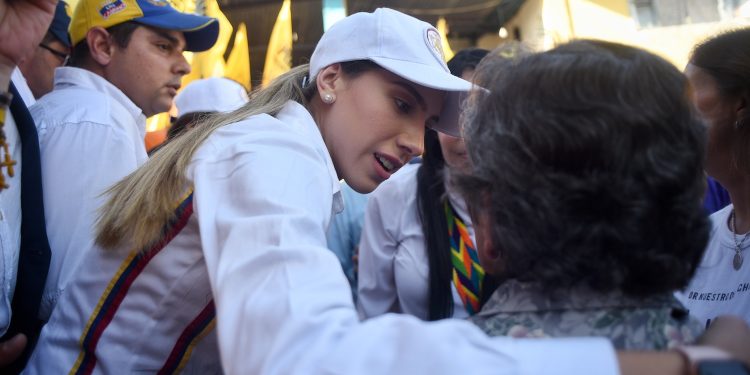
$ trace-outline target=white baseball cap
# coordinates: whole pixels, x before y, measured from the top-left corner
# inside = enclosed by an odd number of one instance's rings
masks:
[[[175,105],[179,116],[189,113],[198,112],[228,112],[237,109],[248,102],[248,95],[244,87],[238,83],[230,79],[214,77],[197,80],[191,82],[182,90],[178,94],[175,98]]]
[[[440,35],[434,26],[410,16],[388,8],[379,8],[371,13],[360,12],[349,16],[339,21],[323,34],[311,57],[310,64],[310,76],[312,81],[323,68],[335,63],[359,60],[370,60],[394,74],[422,86],[448,92],[440,119],[433,127],[437,130],[455,136],[461,135],[458,123],[459,103],[459,93],[473,89],[471,83],[451,74],[445,62]]]

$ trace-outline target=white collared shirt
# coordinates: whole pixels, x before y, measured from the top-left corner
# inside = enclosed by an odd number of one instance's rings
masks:
[[[359,277],[357,306],[361,319],[371,318],[390,312],[409,314],[423,320],[429,320],[429,263],[425,243],[425,238],[418,209],[417,188],[417,174],[421,164],[408,164],[381,185],[371,194],[368,202],[359,250]],[[452,206],[463,220],[470,236],[474,241],[474,230],[463,200],[448,188],[448,196]],[[450,282],[453,299],[453,318],[467,318],[468,314],[453,282]]]
[[[611,345],[603,339],[546,340],[490,339],[469,322],[455,320],[428,324],[410,316],[389,314],[360,324],[351,297],[351,292],[336,256],[326,248],[326,230],[333,213],[343,208],[338,179],[326,147],[314,120],[303,106],[290,101],[275,118],[262,114],[215,130],[195,154],[186,174],[193,185],[193,214],[183,229],[142,269],[97,344],[95,374],[144,372],[156,373],[174,346],[180,331],[169,327],[184,327],[212,296],[216,312],[215,327],[193,346],[191,358],[185,358],[184,373],[214,373],[217,369],[209,367],[219,351],[223,373],[230,374],[542,374],[617,373],[617,363]],[[85,327],[101,322],[90,317],[102,295],[116,289],[106,287],[127,254],[95,249],[89,253],[77,279],[69,287],[45,328],[25,373],[32,374],[66,373],[76,364]]]
[[[101,194],[109,187],[133,171],[148,159],[144,144],[145,128],[145,117],[141,110],[120,90],[102,77],[87,70],[70,67],[62,67],[55,70],[55,82],[53,91],[42,97],[30,109],[39,133],[46,223],[51,252],[51,263],[40,310],[40,318],[47,319],[58,297],[75,273],[85,251],[93,246],[93,227],[99,206],[105,202]]]

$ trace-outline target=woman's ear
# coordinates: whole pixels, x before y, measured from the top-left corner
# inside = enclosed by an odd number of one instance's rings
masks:
[[[340,63],[336,63],[328,66],[323,69],[318,73],[316,78],[317,90],[321,97],[326,94],[330,94],[335,96],[336,89],[340,86],[343,75],[342,67]]]
[[[106,66],[111,62],[114,49],[114,42],[110,36],[109,32],[105,29],[101,27],[94,27],[89,30],[86,36],[86,43],[88,43],[90,56],[92,60],[101,66]]]
[[[487,273],[495,275],[501,272],[502,268],[502,261],[499,250],[497,248],[492,236],[492,232],[493,221],[488,211],[483,208],[478,208],[470,207],[470,215],[474,229],[476,251],[480,261],[480,263]]]

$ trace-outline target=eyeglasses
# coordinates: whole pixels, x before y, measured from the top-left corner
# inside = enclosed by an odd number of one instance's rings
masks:
[[[62,65],[66,65],[67,62],[69,58],[68,54],[57,50],[43,43],[40,43],[39,46],[40,47],[48,51],[57,57],[61,58],[62,60]]]

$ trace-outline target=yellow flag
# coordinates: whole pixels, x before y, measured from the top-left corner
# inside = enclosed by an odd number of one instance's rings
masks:
[[[236,81],[244,86],[246,90],[250,91],[251,87],[251,79],[250,60],[247,36],[246,26],[243,21],[239,26],[235,36],[234,44],[226,64],[225,77]]]
[[[158,114],[154,115],[148,118],[146,124],[146,131],[151,132],[165,128],[169,127],[170,123],[170,116],[168,112]]]
[[[267,51],[262,81],[263,85],[265,85],[275,78],[291,69],[293,35],[292,37],[291,9],[290,0],[284,0],[282,6],[271,34]]]
[[[223,77],[225,73],[225,65],[224,54],[231,38],[233,27],[221,10],[216,0],[205,0],[205,7],[195,6],[196,13],[212,17],[217,18],[219,23],[219,35],[216,42],[213,47],[206,51],[192,54],[192,57],[186,52],[186,58],[191,65],[191,73],[183,77],[182,82],[183,87],[193,80],[212,77]],[[187,6],[187,0],[184,0],[183,6]]]
[[[196,13],[196,4],[195,0],[170,0],[171,5],[177,10],[184,13]]]
[[[436,27],[441,38],[442,47],[446,61],[450,60],[454,55],[454,53],[451,48],[448,42],[447,36],[448,30],[447,23],[444,17],[439,17]]]

